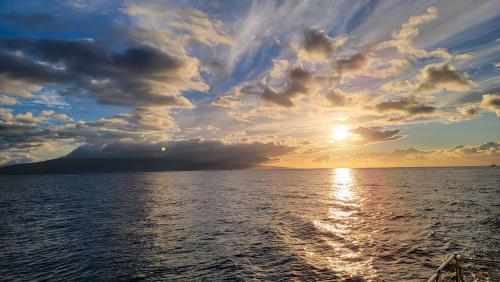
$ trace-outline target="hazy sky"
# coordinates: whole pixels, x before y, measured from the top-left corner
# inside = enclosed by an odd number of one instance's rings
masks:
[[[0,1],[0,165],[62,157],[77,148],[78,155],[143,156],[166,157],[170,155],[214,161],[242,160],[252,163],[294,167],[484,165],[500,159],[500,1],[177,1]]]

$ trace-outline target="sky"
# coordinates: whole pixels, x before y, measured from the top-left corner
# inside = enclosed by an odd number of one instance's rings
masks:
[[[487,165],[500,160],[500,1],[150,1],[42,1],[6,0],[0,2],[0,165],[34,162],[66,156],[116,158],[126,157],[183,158],[214,162],[234,162],[294,168]]]

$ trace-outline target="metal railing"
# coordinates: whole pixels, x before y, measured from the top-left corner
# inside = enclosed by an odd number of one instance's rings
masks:
[[[481,268],[486,265],[490,267],[494,266],[498,269],[500,266],[500,261],[495,261],[478,259],[462,258],[459,254],[454,254],[447,257],[444,261],[437,269],[432,276],[427,282],[446,282],[450,281],[461,282],[466,282],[464,274],[464,264],[472,264],[476,266],[481,266]],[[499,273],[498,271],[493,271],[491,274],[495,275]],[[491,281],[497,281],[493,279],[489,278],[487,279]],[[472,281],[478,281],[477,277]],[[476,276],[478,275],[473,273],[472,276]]]

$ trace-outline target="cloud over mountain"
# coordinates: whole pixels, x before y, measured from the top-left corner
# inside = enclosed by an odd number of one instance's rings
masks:
[[[252,165],[261,164],[294,150],[294,148],[286,145],[256,142],[250,143],[226,143],[216,140],[208,140],[195,139],[191,140],[174,141],[163,143],[155,143],[151,144],[143,143],[130,143],[122,142],[103,145],[84,145],[74,150],[65,157],[70,158],[77,158],[81,159],[88,158],[140,159],[157,158],[167,158],[175,160],[181,160],[205,163],[224,163],[247,164]],[[163,147],[167,147],[166,153],[160,150]]]

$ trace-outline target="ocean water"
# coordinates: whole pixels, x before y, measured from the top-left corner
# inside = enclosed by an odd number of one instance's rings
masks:
[[[84,280],[88,281],[181,280],[352,281],[426,281],[446,255],[457,252],[470,257],[500,260],[500,170],[492,168],[402,168],[395,169],[254,170],[240,171],[161,172],[149,173],[18,176],[0,176],[0,280]],[[482,270],[483,279],[493,281],[498,278]]]

